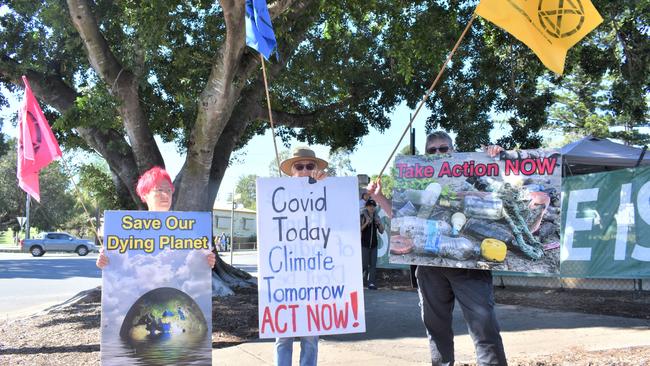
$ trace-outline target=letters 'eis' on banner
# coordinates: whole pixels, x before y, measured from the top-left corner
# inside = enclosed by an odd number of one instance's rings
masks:
[[[574,277],[615,278],[650,278],[650,211],[650,168],[642,167],[568,177],[563,180],[563,236],[561,252],[561,272],[563,276]]]
[[[486,153],[456,153],[444,155],[398,156],[395,161],[395,181],[392,199],[393,209],[390,242],[390,262],[400,264],[552,274],[559,274],[561,165],[561,156],[555,150],[523,150],[503,153],[503,159],[498,160],[488,157]]]
[[[211,247],[211,214],[206,212],[105,211],[104,248],[110,263],[102,270],[101,365],[153,365],[170,364],[181,365],[210,365],[212,361],[211,325],[212,305],[211,272],[206,257]]]
[[[259,311],[259,338],[303,336],[365,332],[365,317],[362,279],[358,182],[356,177],[330,177],[312,184],[307,178],[258,178],[257,183],[258,277]]]
[[[601,23],[603,19],[590,0],[481,0],[476,9],[476,14],[493,23],[511,34],[529,47],[539,58],[546,67],[558,74],[563,74],[565,60],[567,51]]]
[[[48,164],[62,156],[58,143],[52,132],[48,123],[36,99],[33,94],[27,79],[24,75],[22,78],[25,86],[25,92],[22,106],[21,107],[19,119],[17,175],[19,187],[40,203],[39,173],[41,169],[45,168]]]

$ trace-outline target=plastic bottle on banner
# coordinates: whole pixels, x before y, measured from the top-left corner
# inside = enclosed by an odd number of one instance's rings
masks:
[[[417,217],[402,217],[399,223],[399,232],[401,236],[412,238],[418,248],[423,248],[429,234],[433,230],[438,233],[446,235],[451,234],[451,226],[447,223],[443,221],[431,220],[424,219]]]
[[[481,251],[480,246],[476,245],[466,238],[462,237],[451,237],[439,234],[435,234],[435,235],[428,237],[425,247],[426,252],[439,256],[452,259],[461,260],[468,260],[476,258],[480,255]]]
[[[472,217],[496,220],[502,218],[503,208],[503,202],[501,199],[493,197],[485,197],[485,198],[474,196],[466,196],[463,203],[464,209],[464,214],[469,217]]]

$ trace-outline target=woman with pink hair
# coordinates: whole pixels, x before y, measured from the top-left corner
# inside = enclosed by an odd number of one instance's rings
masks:
[[[149,211],[169,211],[172,204],[172,197],[174,190],[174,186],[168,173],[160,167],[156,166],[144,173],[139,179],[136,187],[136,191],[142,202],[146,203]],[[102,248],[97,259],[96,264],[101,270],[108,265],[108,258],[105,254]],[[216,260],[216,255],[212,252],[206,255],[209,267],[214,267]]]

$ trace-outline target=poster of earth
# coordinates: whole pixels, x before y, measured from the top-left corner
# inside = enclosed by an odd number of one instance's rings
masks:
[[[211,272],[206,260],[207,249],[198,249],[211,235],[211,222],[209,213],[106,211],[104,243],[105,252],[109,258],[109,263],[103,270],[101,338],[101,360],[103,365],[211,365]],[[131,223],[147,219],[151,223],[158,222],[162,225],[151,224],[149,229],[135,229]],[[172,220],[194,220],[191,230],[187,226],[183,229]],[[194,248],[186,248],[183,243],[190,244]],[[177,243],[178,245],[168,245],[164,243]]]

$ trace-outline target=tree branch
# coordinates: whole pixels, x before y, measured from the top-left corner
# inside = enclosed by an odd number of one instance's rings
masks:
[[[106,40],[101,33],[90,8],[92,4],[87,0],[67,0],[70,16],[73,24],[80,36],[88,53],[88,58],[93,68],[108,86],[108,90],[121,102],[118,108],[121,117],[136,159],[138,171],[142,173],[155,165],[164,166],[164,162],[149,126],[148,122],[140,103],[137,77],[130,71],[125,69],[111,51]]]
[[[98,25],[90,8],[91,6],[90,2],[86,0],[67,0],[68,7],[72,22],[81,37],[88,54],[88,58],[93,68],[104,81],[109,85],[115,85],[123,70],[122,66],[111,51],[106,40],[100,32]]]
[[[276,18],[281,14],[283,13],[293,5],[294,1],[295,0],[277,0],[268,6],[269,13],[271,20],[275,19]]]
[[[120,132],[113,129],[100,130],[92,127],[77,127],[76,131],[86,143],[106,160],[110,167],[121,179],[123,186],[116,189],[121,190],[127,189],[131,197],[140,207],[144,208],[135,191],[135,185],[138,179],[137,168],[131,147],[126,142]],[[63,114],[75,106],[75,101],[78,96],[75,90],[59,78],[28,69],[22,71],[26,76],[35,95]],[[4,55],[0,60],[0,75],[9,80],[18,87],[24,88],[20,75],[19,64]]]

